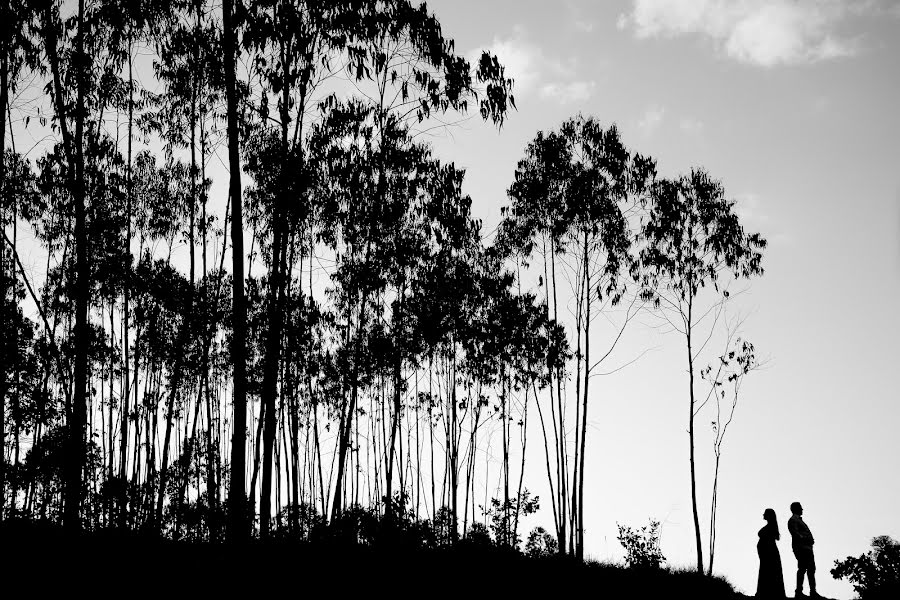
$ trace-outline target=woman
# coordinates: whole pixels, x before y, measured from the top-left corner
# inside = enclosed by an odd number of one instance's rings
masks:
[[[767,524],[758,531],[759,540],[757,546],[760,563],[757,592],[755,597],[774,598],[785,598],[783,574],[779,550],[776,543],[780,536],[774,509],[768,508],[762,513]]]

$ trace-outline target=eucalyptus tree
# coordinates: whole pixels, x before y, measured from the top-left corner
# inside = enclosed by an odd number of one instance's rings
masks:
[[[558,321],[557,259],[562,250],[568,226],[565,216],[565,185],[571,161],[571,152],[568,142],[560,132],[553,131],[548,133],[541,132],[527,145],[524,158],[519,161],[515,174],[515,179],[507,192],[513,205],[501,209],[505,217],[499,225],[496,246],[507,254],[521,256],[526,267],[534,253],[539,250],[543,263],[543,274],[539,279],[539,285],[544,288],[544,306],[554,321]],[[564,435],[565,431],[556,416],[558,411],[562,416],[564,373],[565,363],[557,364],[550,372],[549,393],[552,416],[549,420],[553,433],[553,462],[550,458],[547,422],[543,418],[540,402],[537,406],[542,426],[555,526],[561,554],[566,552],[568,513],[568,468],[564,462],[566,456]],[[554,465],[555,476],[551,477],[551,461]]]
[[[530,394],[545,388],[549,381],[549,369],[557,368],[557,362],[568,354],[564,339],[556,335],[557,325],[548,319],[547,313],[534,294],[514,289],[521,286],[515,274],[502,268],[503,251],[496,247],[488,249],[482,266],[482,275],[476,290],[479,296],[464,344],[466,351],[465,369],[487,387],[499,388],[496,411],[501,427],[502,445],[501,466],[503,498],[493,500],[491,512],[496,543],[515,548],[518,544],[518,525],[520,516],[537,510],[538,498],[530,499],[528,491],[523,489],[527,440],[527,414]],[[516,418],[511,414],[514,396],[523,395],[517,422],[521,430],[521,451],[518,484],[512,497],[510,483],[511,425]]]
[[[65,526],[74,530],[81,528],[80,515],[82,496],[82,479],[85,453],[84,448],[86,422],[87,366],[87,342],[88,338],[87,309],[89,289],[85,210],[84,162],[83,152],[84,127],[87,116],[85,97],[87,93],[87,55],[85,51],[85,9],[83,0],[79,0],[75,21],[77,26],[70,63],[60,66],[60,37],[66,33],[60,16],[58,3],[48,2],[44,3],[41,25],[45,51],[52,73],[55,116],[63,138],[62,146],[65,156],[66,176],[75,216],[74,236],[76,249],[75,322],[75,353],[73,402],[68,414],[68,456],[65,480]],[[73,86],[76,92],[74,102],[66,97]],[[67,81],[75,86],[63,85],[63,76]],[[70,125],[74,125],[75,133],[70,132]]]
[[[270,104],[277,106],[271,135],[260,136],[261,147],[248,149],[268,153],[267,169],[277,165],[276,172],[260,181],[269,224],[261,231],[267,244],[269,313],[263,394],[265,425],[261,517],[263,535],[269,532],[272,457],[276,427],[275,402],[281,358],[283,307],[289,267],[287,258],[295,228],[310,214],[307,136],[316,100],[314,94],[322,79],[345,66],[348,78],[358,87],[371,82],[378,90],[372,103],[378,108],[371,113],[373,135],[380,139],[396,120],[413,115],[422,120],[435,111],[462,110],[475,95],[475,83],[467,61],[453,53],[453,42],[442,37],[437,19],[422,6],[417,7],[405,0],[349,5],[342,2],[257,2],[241,14],[245,24],[244,44],[254,58],[253,67],[260,76],[259,111],[263,124],[268,123]],[[487,55],[475,71],[474,79],[487,86],[487,93],[478,102],[483,116],[501,122],[506,109],[508,85],[496,60]],[[344,464],[354,412],[348,408],[340,421],[340,447],[334,513],[338,511],[342,495]],[[359,297],[359,329],[363,331],[369,318],[367,304],[378,294],[376,289],[366,289]],[[386,201],[385,174],[391,167],[385,163],[378,167],[375,195]],[[351,375],[349,406],[355,406],[360,391],[356,364]],[[337,101],[334,97],[322,105],[326,114]],[[396,104],[386,99],[392,87],[396,90]]]
[[[264,420],[260,532],[263,538],[270,536],[271,520],[272,469],[277,419],[276,400],[281,359],[286,289],[289,278],[289,247],[301,222],[309,213],[308,187],[306,173],[305,124],[316,86],[328,67],[328,56],[340,42],[337,18],[340,14],[335,3],[278,1],[266,1],[249,5],[243,17],[245,30],[243,43],[255,57],[259,80],[259,111],[261,119],[259,130],[245,147],[256,186],[252,194],[262,206],[264,220],[261,234],[268,247],[266,253],[268,264],[266,338],[261,408]],[[270,100],[275,102],[277,115],[275,127],[268,126]]]
[[[553,495],[560,552],[569,551],[583,558],[583,540],[585,456],[590,381],[597,366],[611,354],[634,313],[632,302],[621,324],[598,361],[591,356],[591,323],[600,311],[617,306],[624,298],[628,281],[636,278],[638,270],[633,256],[634,222],[656,170],[653,161],[626,149],[615,126],[605,129],[593,118],[578,116],[564,122],[558,132],[540,133],[527,147],[508,192],[512,202],[500,227],[500,246],[528,261],[538,248],[543,256],[543,273],[538,283],[545,288],[545,307],[549,310],[552,301],[554,322],[558,317],[557,262],[569,271],[575,305],[575,403],[574,451],[569,450],[567,415],[568,408],[561,365],[555,369],[556,388],[551,387],[550,410],[556,473],[549,481]],[[549,445],[548,430],[541,414],[545,445]]]
[[[615,125],[605,130],[594,119],[577,117],[563,124],[562,131],[572,146],[571,174],[566,185],[566,214],[570,223],[568,250],[573,253],[580,264],[575,269],[577,284],[581,288],[576,291],[576,372],[576,419],[573,475],[572,512],[575,553],[579,559],[583,559],[585,450],[586,444],[589,386],[593,371],[612,351],[634,313],[629,309],[625,321],[601,359],[591,363],[591,322],[595,316],[592,310],[592,300],[596,297],[598,309],[616,305],[623,299],[627,280],[637,275],[636,264],[630,252],[634,234],[629,226],[629,217],[637,211],[655,171],[653,162],[625,149]],[[584,352],[581,345],[582,333],[584,342]]]
[[[142,124],[146,130],[159,134],[164,141],[169,154],[179,150],[188,150],[189,164],[185,170],[187,186],[173,200],[186,204],[184,212],[187,222],[184,234],[188,249],[188,266],[189,290],[195,290],[198,277],[196,252],[198,232],[202,234],[201,257],[201,277],[205,279],[208,271],[207,250],[207,232],[208,228],[206,171],[207,145],[211,127],[207,121],[220,97],[222,85],[222,65],[219,57],[220,35],[209,13],[207,3],[201,0],[174,3],[170,14],[171,26],[153,36],[159,59],[154,64],[157,79],[164,85],[161,93],[146,93],[152,111],[143,115]],[[195,369],[187,376],[192,388],[195,377],[199,380],[195,413],[199,418],[199,407],[205,398],[208,433],[206,447],[207,483],[206,495],[211,517],[216,512],[218,492],[213,469],[215,455],[209,371],[209,359],[212,332],[190,319],[185,319],[179,346],[191,342]],[[167,418],[167,430],[163,447],[164,454],[156,510],[157,522],[161,519],[164,498],[171,426]],[[179,362],[167,409],[167,415],[172,415],[174,397],[186,366]],[[184,315],[192,315],[196,295],[192,291],[185,296]],[[218,526],[212,517],[209,523],[211,538],[218,538]],[[196,444],[185,441],[185,460],[190,463],[190,454]],[[186,480],[182,479],[176,500],[181,503]]]
[[[231,451],[231,466],[228,502],[229,510],[229,538],[235,541],[244,541],[250,534],[247,511],[245,478],[246,462],[246,340],[247,332],[244,281],[243,224],[241,194],[239,121],[236,63],[236,33],[231,0],[222,0],[223,75],[225,86],[228,150],[228,161],[230,172],[229,194],[231,213],[232,270],[232,340],[231,357],[233,364],[233,429]]]
[[[737,335],[737,326],[729,325],[724,351],[709,365],[700,371],[701,376],[711,387],[701,406],[713,398],[715,402],[715,420],[711,421],[713,436],[712,450],[715,459],[710,504],[709,559],[707,574],[712,576],[715,553],[717,526],[718,490],[719,477],[724,440],[728,429],[734,419],[745,376],[760,367],[755,348],[751,342]]]
[[[87,423],[88,352],[90,324],[91,265],[89,229],[92,181],[103,176],[90,153],[103,150],[102,128],[119,86],[119,74],[127,56],[126,33],[150,23],[162,3],[108,2],[86,5],[80,0],[74,14],[64,19],[61,15],[61,2],[51,0],[34,5],[39,23],[38,30],[51,81],[46,88],[51,100],[55,126],[60,134],[58,170],[66,182],[66,194],[72,206],[74,247],[74,292],[75,320],[73,336],[75,346],[73,399],[69,412],[70,451],[68,455],[66,517],[67,526],[78,529],[82,490],[85,430]]]
[[[3,238],[0,242],[0,355],[0,449],[0,523],[6,508],[7,467],[12,467],[10,482],[10,510],[15,515],[19,485],[22,480],[20,433],[34,422],[43,400],[40,388],[41,367],[50,365],[46,352],[42,353],[37,332],[37,323],[25,315],[22,304],[26,296],[26,286],[37,306],[41,308],[18,254],[18,220],[31,218],[38,203],[35,178],[29,162],[13,150],[7,150],[3,156],[2,177],[0,184],[0,226]],[[7,415],[12,429],[12,462],[8,464],[6,439]]]
[[[644,271],[644,297],[653,300],[655,306],[671,316],[668,321],[685,339],[688,376],[688,429],[691,496],[695,535],[698,572],[703,572],[703,559],[696,486],[694,428],[698,407],[695,392],[695,361],[707,342],[715,325],[713,321],[705,338],[696,339],[698,328],[713,315],[718,315],[721,302],[729,296],[725,284],[730,279],[744,279],[763,274],[762,253],[767,241],[758,233],[746,233],[734,209],[734,202],[726,198],[723,186],[702,169],[693,169],[690,174],[674,179],[661,179],[652,186],[650,208],[642,233],[643,242],[640,257]],[[703,292],[709,292],[709,302]]]
[[[20,79],[27,70],[36,68],[37,49],[34,44],[33,31],[35,24],[34,13],[24,0],[11,0],[0,4],[0,79],[0,188],[5,197],[7,184],[6,159],[7,117],[10,100],[10,93],[15,93]],[[15,283],[15,266],[12,257],[13,250],[4,243],[0,247],[0,295],[5,305],[8,292],[11,298],[16,296]],[[4,361],[0,367],[0,447],[4,447],[5,441],[7,378],[7,364],[13,364]],[[16,220],[16,211],[5,201],[0,219],[5,232],[8,222]],[[5,489],[6,464],[0,459],[0,497]],[[2,508],[0,508],[0,523],[3,518]]]

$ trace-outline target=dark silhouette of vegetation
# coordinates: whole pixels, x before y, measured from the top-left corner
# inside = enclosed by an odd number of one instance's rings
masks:
[[[641,250],[641,261],[645,268],[643,297],[653,300],[655,307],[664,312],[671,327],[685,337],[687,351],[689,415],[688,423],[691,496],[698,572],[703,572],[703,557],[697,498],[695,448],[695,420],[700,409],[695,394],[695,362],[709,340],[711,335],[697,337],[702,321],[714,313],[710,329],[714,328],[724,300],[728,298],[727,280],[762,275],[762,252],[767,242],[759,233],[745,233],[734,210],[734,202],[726,198],[722,185],[701,169],[695,169],[688,175],[672,180],[662,179],[653,184],[651,206],[642,236],[646,244]],[[712,300],[704,306],[702,292],[708,285],[713,288]]]
[[[836,560],[835,565],[831,570],[831,575],[836,579],[847,579],[853,586],[855,591],[862,600],[895,598],[900,592],[900,543],[889,536],[876,536],[871,543],[872,549],[858,557],[850,556],[843,560]]]
[[[438,157],[424,135],[475,114],[499,130],[515,109],[514,82],[491,52],[466,59],[425,4],[404,0],[164,0],[116,1],[9,0],[1,4],[0,218],[4,232],[0,257],[0,515],[5,535],[33,544],[122,542],[138,556],[199,551],[212,569],[223,542],[260,546],[259,564],[288,547],[315,569],[343,551],[375,558],[386,547],[423,564],[433,555],[455,565],[482,556],[539,573],[608,578],[611,591],[635,586],[633,576],[611,566],[584,565],[588,426],[604,387],[598,377],[617,371],[619,344],[642,311],[663,314],[686,336],[689,372],[691,481],[699,570],[702,564],[694,459],[693,421],[706,403],[695,401],[694,366],[707,342],[696,343],[699,324],[728,300],[727,280],[761,275],[762,236],[745,233],[721,184],[699,169],[676,180],[659,179],[655,160],[627,147],[617,127],[580,114],[533,138],[516,167],[496,236],[490,242],[463,189],[465,170]],[[630,566],[653,566],[641,589],[731,594],[727,583],[664,570],[657,523],[637,531],[619,528]],[[742,379],[756,364],[753,346],[739,340],[726,348],[719,369],[702,371],[716,406],[716,471]],[[526,480],[528,443],[539,427],[549,494],[540,500]],[[16,150],[15,136],[30,127],[45,140],[31,153]],[[542,503],[552,511],[553,531],[531,525]],[[21,227],[34,234],[27,250],[41,265],[23,265]],[[710,526],[710,575],[715,542],[716,484]],[[17,92],[27,83],[38,99],[17,105]]]
[[[254,543],[245,554],[235,555],[223,545],[204,542],[178,542],[132,532],[98,531],[82,538],[71,559],[55,564],[55,577],[39,579],[45,563],[33,560],[35,552],[47,547],[63,553],[72,549],[72,542],[56,528],[37,523],[12,522],[0,532],[18,551],[4,556],[4,563],[18,574],[4,585],[11,592],[27,591],[34,581],[41,580],[41,589],[48,593],[63,592],[68,578],[96,567],[95,557],[113,546],[117,551],[104,559],[105,579],[95,590],[121,589],[134,584],[133,564],[155,564],[162,555],[173,565],[160,576],[142,581],[142,592],[159,594],[175,588],[186,593],[277,593],[285,584],[276,577],[198,577],[196,573],[295,573],[299,565],[321,581],[340,581],[340,589],[348,594],[371,593],[373,582],[402,566],[403,578],[395,584],[409,590],[429,589],[439,572],[465,573],[465,584],[485,594],[513,593],[518,595],[551,594],[562,580],[581,589],[595,589],[613,597],[685,597],[714,600],[742,599],[726,580],[677,569],[627,569],[620,565],[578,561],[556,554],[526,556],[492,544],[468,538],[456,545],[410,545],[400,533],[378,528],[375,514],[362,508],[346,515],[353,527],[325,537],[314,534],[304,541],[271,538],[267,544]],[[358,535],[359,543],[347,542],[347,535]],[[350,564],[353,577],[347,577]]]
[[[666,560],[660,548],[660,522],[651,519],[649,524],[637,529],[618,524],[618,539],[626,552],[625,561],[628,566],[636,568],[647,568],[658,569],[664,564]]]

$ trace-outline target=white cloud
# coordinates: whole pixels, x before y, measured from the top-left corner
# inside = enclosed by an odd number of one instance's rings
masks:
[[[549,83],[542,86],[540,90],[541,97],[555,100],[561,104],[567,104],[586,101],[592,94],[596,85],[594,81],[574,81],[566,83]]]
[[[752,225],[756,225],[767,222],[770,218],[763,211],[761,199],[757,194],[750,192],[741,194],[734,197],[735,205],[735,212],[741,221],[745,226]]]
[[[699,134],[703,130],[704,126],[703,122],[697,119],[690,117],[682,117],[679,121],[679,128],[684,132],[688,134]]]
[[[596,28],[596,23],[587,13],[590,5],[586,6],[577,0],[564,0],[563,5],[569,19],[576,30],[585,33],[592,33]]]
[[[865,10],[862,6],[840,0],[632,0],[633,8],[630,13],[620,16],[619,28],[632,28],[637,38],[668,37],[690,34],[700,34],[711,38],[719,49],[732,58],[747,63],[768,67],[784,64],[804,64],[856,54],[860,49],[857,40],[839,36],[837,29],[842,20],[849,15]]]
[[[521,28],[516,28],[515,33],[512,37],[502,39],[495,37],[492,43],[485,49],[496,56],[505,69],[506,77],[515,79],[515,92],[524,92],[532,88],[537,79],[542,64],[545,60],[541,51],[538,47],[527,42],[524,38],[524,33]],[[473,52],[475,56],[480,55],[480,49]]]
[[[547,56],[540,47],[529,40],[524,27],[516,26],[513,30],[513,35],[504,38],[496,37],[485,49],[495,55],[504,67],[506,76],[514,79],[513,93],[520,99],[524,96],[536,91],[539,97],[564,104],[584,101],[592,95],[595,85],[594,81],[578,80],[575,57],[565,59]],[[470,52],[470,60],[480,56],[481,49]]]
[[[771,246],[782,246],[794,244],[795,239],[794,234],[788,232],[781,228],[778,219],[772,219],[766,208],[766,203],[771,204],[771,199],[764,201],[760,195],[752,192],[746,192],[733,197],[735,204],[734,210],[746,232],[760,232]]]
[[[638,122],[638,129],[645,135],[651,135],[661,124],[665,114],[665,109],[661,107],[651,106],[644,113]]]

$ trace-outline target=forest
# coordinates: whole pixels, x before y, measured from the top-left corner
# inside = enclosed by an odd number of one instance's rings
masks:
[[[432,548],[475,539],[530,553],[585,556],[585,482],[592,474],[586,451],[600,373],[641,313],[662,320],[678,338],[687,374],[673,385],[684,410],[685,448],[684,479],[689,480],[698,572],[713,572],[716,496],[696,487],[695,428],[714,419],[716,468],[744,376],[758,365],[754,347],[722,317],[735,282],[761,276],[765,238],[745,229],[721,182],[700,167],[675,178],[658,176],[656,160],[627,146],[615,124],[577,113],[552,130],[535,132],[510,178],[501,223],[489,233],[473,215],[463,168],[440,158],[427,140],[460,123],[499,130],[516,115],[515,82],[496,55],[460,53],[427,6],[411,0],[2,0],[0,62],[0,193],[2,224],[0,332],[0,520],[51,523],[69,532],[134,531],[175,541],[211,543],[341,537],[363,545],[385,530]],[[727,331],[726,343],[709,366],[698,358],[716,331]],[[522,521],[539,510],[552,516],[552,530],[524,530]],[[701,525],[701,503],[712,517]]]

